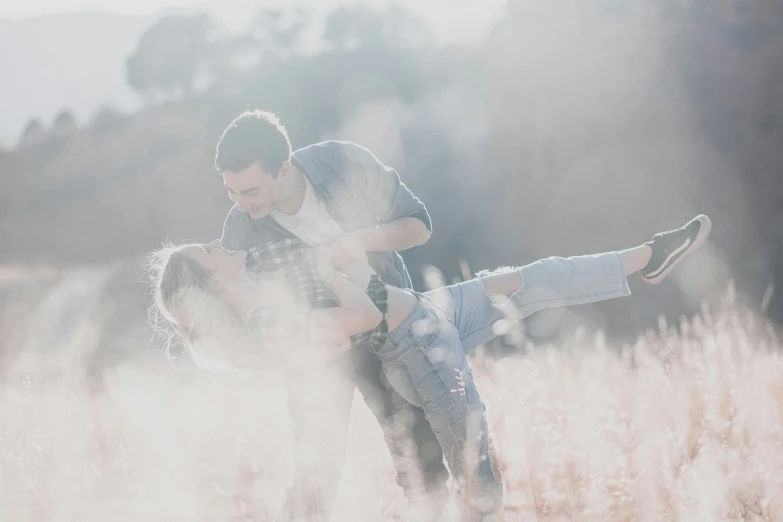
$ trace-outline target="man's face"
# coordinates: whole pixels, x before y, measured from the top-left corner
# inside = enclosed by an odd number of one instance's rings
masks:
[[[283,175],[275,179],[261,169],[257,162],[239,172],[225,171],[221,174],[230,199],[237,203],[239,211],[248,213],[251,218],[260,220],[278,207],[284,193],[282,181]]]

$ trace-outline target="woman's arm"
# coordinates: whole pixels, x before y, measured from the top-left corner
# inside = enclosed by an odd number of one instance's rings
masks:
[[[311,341],[319,343],[333,344],[348,341],[350,336],[376,328],[383,318],[382,314],[363,290],[344,275],[340,274],[334,276],[331,280],[325,282],[339,300],[339,306],[331,308],[314,310],[310,316],[309,332]]]
[[[247,323],[248,330],[254,342],[259,348],[272,349],[281,349],[285,346],[322,346],[323,350],[308,351],[308,361],[324,361],[334,358],[350,348],[350,336],[375,328],[383,319],[382,314],[362,288],[334,269],[327,257],[328,249],[313,249],[309,255],[316,265],[318,276],[337,298],[338,306],[326,309],[312,309],[306,306],[295,305],[293,300],[283,300],[275,304],[268,304],[256,308]]]
[[[339,306],[331,308],[314,310],[310,315],[309,328],[310,339],[314,342],[331,344],[344,342],[348,340],[350,336],[369,330],[378,326],[383,318],[382,314],[362,288],[355,284],[345,275],[335,270],[331,263],[330,254],[328,248],[317,248],[315,253],[318,272],[322,280],[338,299]]]

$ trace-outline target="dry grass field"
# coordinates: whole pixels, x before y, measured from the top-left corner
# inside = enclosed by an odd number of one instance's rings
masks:
[[[608,348],[600,338],[584,336],[565,346],[526,347],[522,354],[495,361],[476,356],[474,364],[502,455],[507,491],[503,520],[662,520],[781,520],[783,513],[783,360],[776,337],[764,322],[729,307],[713,316],[707,311],[676,329],[664,325],[623,349]],[[173,371],[148,370],[142,365],[124,365],[108,372],[104,391],[91,393],[67,379],[45,384],[29,374],[9,373],[0,395],[0,519],[4,521],[205,521],[272,520],[291,475],[291,428],[286,409],[284,387],[275,377],[233,373],[209,373],[186,379]],[[357,394],[350,422],[350,441],[344,476],[340,485],[333,521],[401,520],[407,504],[393,477],[393,468],[377,425]]]

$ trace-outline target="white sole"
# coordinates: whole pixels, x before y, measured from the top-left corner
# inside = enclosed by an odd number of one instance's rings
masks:
[[[660,273],[654,276],[649,278],[642,276],[643,281],[649,284],[656,284],[663,280],[680,262],[694,251],[701,247],[709,235],[712,226],[710,218],[705,215],[700,215],[695,218],[700,222],[700,229],[692,244],[688,245],[684,253],[673,263]]]

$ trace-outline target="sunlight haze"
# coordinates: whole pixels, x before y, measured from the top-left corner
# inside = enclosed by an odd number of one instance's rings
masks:
[[[0,18],[21,19],[30,17],[57,14],[89,12],[98,12],[129,15],[147,15],[162,9],[172,7],[185,7],[203,3],[203,0],[137,0],[133,2],[97,0],[32,0],[32,1],[13,3],[3,3],[0,7]]]
[[[783,0],[36,0],[0,1],[0,433],[0,522],[433,521],[783,521],[783,113]]]

